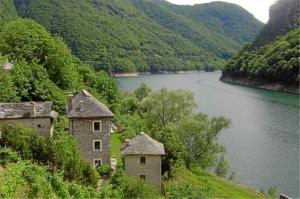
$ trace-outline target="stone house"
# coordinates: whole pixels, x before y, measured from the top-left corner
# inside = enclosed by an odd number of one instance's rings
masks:
[[[161,158],[165,153],[163,144],[158,142],[146,134],[142,133],[132,139],[127,141],[122,147],[122,154],[124,155],[125,163],[125,170],[128,175],[136,177],[142,179],[156,187],[161,190],[162,185],[161,166]]]
[[[20,125],[37,130],[41,135],[48,136],[52,137],[54,128],[54,120],[58,117],[58,113],[52,110],[52,102],[24,102],[20,103],[0,103],[0,130],[6,125],[11,126]]]
[[[79,144],[82,155],[85,159],[91,163],[95,167],[102,164],[110,164],[110,153],[111,125],[111,121],[114,115],[108,108],[89,93],[85,90],[83,90],[76,95],[69,98],[69,102],[67,108],[67,116],[69,120],[69,131],[77,140]]]

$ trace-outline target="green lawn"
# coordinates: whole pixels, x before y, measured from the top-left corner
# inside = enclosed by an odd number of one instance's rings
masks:
[[[120,135],[116,133],[114,133],[113,135],[112,133],[111,140],[111,147],[112,145],[111,151],[111,155],[116,157],[119,163],[120,161],[121,163],[121,153],[120,149],[121,145],[122,144],[120,139]]]
[[[231,198],[238,199],[267,198],[266,196],[251,189],[237,184],[233,182],[223,179],[199,169],[191,171],[191,170],[186,169],[182,169],[182,170],[176,173],[175,178],[169,181],[165,182],[166,186],[173,183],[182,182],[190,183],[196,186],[200,186],[209,187],[212,189],[213,193],[213,198]]]

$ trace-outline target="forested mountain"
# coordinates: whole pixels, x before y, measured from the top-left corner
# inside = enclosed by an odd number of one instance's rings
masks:
[[[192,7],[194,14],[200,13],[201,17],[196,19],[191,16],[187,16],[172,8],[172,4],[150,0],[83,0],[79,1],[55,0],[13,0],[20,16],[33,19],[41,24],[54,35],[60,35],[72,50],[73,53],[83,61],[93,64],[97,70],[104,69],[108,71],[117,72],[149,71],[154,72],[163,71],[196,70],[208,68],[221,68],[226,60],[239,50],[245,42],[252,40],[261,27],[261,23],[246,11],[236,6],[219,2],[210,6],[211,11],[205,12],[201,5]],[[215,17],[214,11],[219,10],[223,13],[223,9],[229,10],[222,16]],[[242,25],[245,21],[236,20],[242,17],[251,22]],[[246,27],[252,31],[240,31]],[[232,16],[231,12],[237,11],[236,15]]]
[[[6,22],[8,22],[16,18],[18,14],[17,13],[15,6],[13,2],[13,0],[1,0],[0,3],[0,26],[1,26]]]
[[[248,85],[292,92],[299,93],[299,67],[300,49],[299,45],[300,35],[299,20],[300,15],[299,0],[280,0],[273,5],[270,9],[270,19],[267,25],[262,30],[255,40],[251,45],[247,45],[240,53],[231,60],[229,62],[223,71],[223,74],[221,80],[231,82],[235,82]]]
[[[259,32],[263,25],[263,23],[257,20],[254,16],[238,5],[219,1],[209,3],[201,4],[197,4],[192,6],[188,5],[178,5],[172,4],[164,0],[152,0],[158,3],[165,8],[175,13],[186,17],[195,21],[201,26],[203,26],[213,30],[222,35],[230,38],[241,46],[245,44],[245,42],[252,42]]]

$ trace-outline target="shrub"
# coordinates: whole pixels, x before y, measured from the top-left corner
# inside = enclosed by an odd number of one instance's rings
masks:
[[[5,147],[6,148],[0,148],[0,165],[3,166],[4,166],[9,163],[15,163],[19,161],[20,159],[20,158],[16,152],[10,149]]]
[[[165,190],[166,194],[166,198],[175,198],[173,199],[180,198],[197,198],[206,199],[211,198],[211,191],[209,188],[205,187],[197,187],[190,185],[192,184],[184,183],[178,183],[171,185],[167,186]]]
[[[107,175],[110,173],[110,166],[108,164],[104,164],[97,167],[97,172],[98,172],[100,176]]]
[[[82,160],[80,154],[77,144],[74,138],[66,132],[60,131],[55,132],[55,136],[51,139],[43,137],[38,135],[35,130],[24,128],[20,126],[14,127],[5,127],[2,133],[2,138],[0,141],[0,146],[6,146],[11,148],[20,153],[20,156],[24,159],[32,160],[35,162],[50,166],[48,168],[53,171],[58,170],[63,172],[64,179],[72,181],[72,180],[76,180],[82,184],[86,185],[90,185],[96,187],[97,181],[99,177],[96,171],[87,163]]]
[[[120,190],[122,194],[122,198],[156,198],[160,195],[157,189],[141,180],[134,177],[127,176],[123,170],[119,169],[115,175],[114,176],[111,182],[114,188]]]

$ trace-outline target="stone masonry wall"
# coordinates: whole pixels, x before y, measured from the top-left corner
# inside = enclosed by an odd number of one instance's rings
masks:
[[[70,133],[75,137],[79,144],[81,152],[83,157],[93,165],[94,165],[94,159],[101,159],[103,164],[104,163],[111,165],[110,164],[110,122],[111,122],[110,118],[100,118],[102,119],[97,118],[91,119],[78,118],[74,119],[70,119],[69,121],[69,125]],[[93,140],[102,140],[102,151],[94,151],[93,148]],[[101,132],[93,132],[93,121],[98,121],[100,120],[101,122]]]
[[[145,175],[146,177],[146,182],[150,183],[156,187],[160,190],[161,190],[162,181],[161,172],[161,156],[157,155],[146,155],[146,163],[141,165],[140,160],[140,155],[125,155],[125,170],[129,176],[134,176],[140,179],[140,175]],[[141,156],[145,156],[143,155],[141,155]]]
[[[19,119],[0,119],[0,129],[4,127],[6,125],[14,126],[17,125],[22,125],[28,128],[36,129],[38,133],[39,133],[44,136],[52,136],[53,132],[53,127],[54,125],[52,119],[48,118],[21,118]]]

